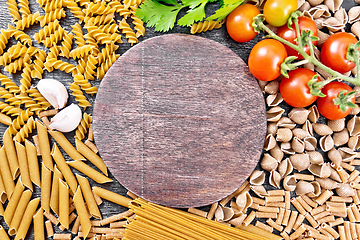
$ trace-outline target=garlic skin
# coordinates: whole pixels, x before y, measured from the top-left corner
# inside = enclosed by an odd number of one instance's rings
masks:
[[[52,118],[50,123],[49,128],[57,130],[61,132],[70,132],[76,129],[78,126],[82,118],[82,112],[79,106],[75,104],[70,105],[59,112]]]
[[[38,82],[37,87],[38,90],[41,94],[55,109],[59,109],[63,108],[66,104],[69,96],[67,91],[64,85],[60,82],[54,79],[43,79]]]

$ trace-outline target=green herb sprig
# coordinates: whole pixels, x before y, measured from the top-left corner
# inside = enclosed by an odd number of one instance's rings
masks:
[[[189,9],[184,16],[180,18],[177,22],[178,25],[183,26],[191,26],[195,22],[204,20],[206,16],[205,12],[205,8],[206,4],[210,2],[215,2],[219,0],[182,0],[178,2],[175,0],[145,0],[139,7],[136,12],[136,16],[143,20],[144,24],[146,22],[148,27],[155,27],[155,31],[166,32],[173,28],[180,10],[185,9]],[[238,6],[243,3],[244,0],[225,0],[219,1],[220,5],[219,9],[212,15],[205,19],[207,20],[213,20],[220,21],[226,18],[227,15]]]

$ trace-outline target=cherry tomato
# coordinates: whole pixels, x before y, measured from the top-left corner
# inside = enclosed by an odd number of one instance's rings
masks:
[[[299,68],[288,72],[289,78],[283,78],[280,83],[280,93],[285,102],[294,107],[299,107],[299,108],[308,106],[317,100],[318,96],[315,96],[310,93],[310,90],[307,84],[316,74],[314,71],[307,69],[303,68]],[[320,78],[317,79],[320,81]]]
[[[317,106],[320,113],[322,115],[326,118],[330,120],[335,120],[340,119],[345,117],[351,112],[352,108],[348,107],[346,107],[346,111],[342,111],[339,107],[338,105],[334,105],[333,100],[338,97],[339,93],[344,90],[348,92],[352,91],[352,88],[345,83],[334,81],[336,82],[331,82],[324,86],[322,90],[322,92],[327,96],[325,97],[319,97],[317,101]],[[355,103],[355,98],[351,98],[351,102]]]
[[[226,23],[227,31],[232,39],[239,42],[245,42],[249,41],[254,38],[258,34],[254,30],[252,26],[253,18],[260,13],[259,9],[253,5],[249,4],[243,4],[233,10],[227,17]]]
[[[355,63],[348,60],[346,56],[348,47],[350,44],[354,44],[358,41],[354,36],[349,33],[344,32],[340,32],[332,35],[325,41],[321,49],[321,55],[320,53],[321,62],[332,69],[341,73],[344,73],[349,71],[355,67]]]
[[[297,45],[297,40],[296,42],[297,36],[295,26],[295,24],[292,24],[290,30],[287,25],[281,26],[283,27],[278,28],[277,33],[277,35],[293,44]],[[315,23],[311,18],[303,16],[302,16],[298,18],[299,28],[301,33],[302,30],[310,31],[311,30],[312,31],[314,36],[318,36],[318,31],[317,27]],[[298,52],[292,48],[284,44],[285,47],[289,56],[297,56],[299,60],[300,59],[303,59],[302,55]],[[308,45],[307,45],[302,49],[308,54],[310,54],[310,49]],[[313,41],[313,44],[316,45],[318,41]]]
[[[248,62],[249,68],[252,74],[258,79],[264,81],[270,81],[275,79],[281,75],[280,70],[281,70],[280,66],[287,56],[286,48],[279,41],[272,39],[266,39],[257,43],[253,48],[250,53]]]
[[[263,14],[264,12],[265,19],[269,24],[273,26],[278,27],[285,25],[291,13],[297,10],[297,0],[267,0],[264,5]]]

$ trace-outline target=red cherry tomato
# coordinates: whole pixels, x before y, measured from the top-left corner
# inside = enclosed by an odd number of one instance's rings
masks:
[[[280,66],[287,56],[286,48],[278,41],[273,39],[266,39],[257,43],[253,48],[250,53],[248,62],[249,68],[252,74],[258,79],[264,81],[270,81],[275,79],[281,75],[280,70],[281,70]]]
[[[319,97],[317,101],[317,106],[320,113],[322,115],[326,118],[330,120],[335,120],[340,119],[345,117],[351,112],[352,108],[348,107],[346,107],[346,111],[342,111],[339,107],[338,105],[334,105],[333,100],[338,97],[339,93],[344,90],[348,92],[352,91],[352,88],[345,83],[334,81],[336,82],[331,82],[324,86],[322,90],[322,92],[327,96],[325,97]],[[351,102],[355,103],[355,98],[351,98]]]
[[[297,10],[297,0],[267,0],[264,5],[263,14],[264,12],[265,19],[269,24],[273,26],[278,27],[285,25],[291,13]]]
[[[290,30],[287,25],[285,25],[281,27],[277,30],[277,35],[286,40],[296,45],[297,45],[297,40],[296,42],[297,36],[295,26],[295,24],[292,24]],[[298,18],[299,28],[301,33],[302,30],[310,31],[311,30],[312,31],[314,36],[318,36],[318,31],[317,27],[315,23],[311,18],[303,16],[302,16]],[[300,55],[297,51],[290,47],[284,44],[285,47],[289,56],[297,56],[299,60],[304,58]],[[308,45],[307,45],[302,49],[308,54],[310,54],[310,49]],[[313,41],[313,44],[316,45],[318,41]]]
[[[253,18],[260,13],[259,9],[253,5],[249,4],[243,4],[233,10],[227,17],[226,23],[227,31],[232,39],[239,42],[245,42],[249,41],[254,38],[258,34],[254,30],[252,26]]]
[[[354,36],[349,33],[344,32],[340,32],[332,35],[325,41],[321,49],[321,55],[320,53],[321,62],[332,69],[341,73],[344,73],[349,71],[355,67],[355,63],[348,60],[346,56],[348,47],[350,44],[354,44],[358,41]]]
[[[313,76],[317,74],[311,70],[303,68],[299,68],[288,72],[289,78],[283,78],[280,83],[280,93],[285,102],[294,107],[304,107],[308,106],[317,100],[318,96],[312,95],[308,86],[308,82],[313,78]],[[317,81],[320,81],[319,77]]]

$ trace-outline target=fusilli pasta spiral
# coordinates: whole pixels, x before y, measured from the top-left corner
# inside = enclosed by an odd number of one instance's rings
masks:
[[[6,4],[8,5],[8,9],[10,13],[10,14],[12,17],[14,22],[21,19],[20,13],[18,8],[16,0],[8,0]]]
[[[9,92],[9,91],[2,87],[0,87],[0,98],[4,99],[5,101],[6,102],[13,106],[18,107],[19,107],[21,103],[21,99],[20,101],[16,96],[15,98],[15,95]]]
[[[42,79],[44,64],[47,55],[45,51],[41,50],[39,50],[37,54],[35,56],[36,59],[33,62],[33,69],[31,72],[31,77],[34,78]]]
[[[23,16],[21,20],[17,21],[16,26],[17,29],[24,30],[26,28],[28,28],[38,22],[38,17],[39,19],[40,14],[41,13],[37,12],[36,13]]]
[[[84,74],[85,78],[85,79],[90,80],[94,80],[95,70],[96,69],[96,65],[98,62],[96,58],[92,55],[89,55],[88,57],[86,66]]]
[[[96,26],[91,22],[89,22],[89,24],[84,27],[88,30],[88,34],[92,36],[94,38],[101,44],[103,44],[110,43],[112,40],[110,35],[105,33],[102,31]]]
[[[63,40],[62,42],[62,46],[60,48],[60,56],[64,57],[69,58],[69,57],[73,42],[73,35],[71,32],[70,34],[65,31],[64,34]]]
[[[10,79],[6,76],[2,74],[0,74],[0,81],[2,86],[4,86],[4,88],[8,90],[10,93],[15,94],[19,93],[20,91],[19,87]]]
[[[190,33],[192,34],[204,32],[215,29],[221,28],[224,22],[222,21],[206,21],[202,22],[194,23],[191,27]]]
[[[93,95],[96,93],[97,93],[97,87],[93,86],[85,79],[83,75],[75,75],[74,78],[74,82],[83,90],[88,94]]]
[[[26,54],[23,58],[16,59],[16,60],[9,64],[10,65],[5,66],[4,70],[10,73],[16,73],[16,72],[21,70],[25,65],[26,63],[30,63],[31,61],[31,60],[30,56]]]
[[[32,69],[30,65],[26,63],[25,66],[21,75],[22,78],[20,80],[20,91],[21,93],[25,93],[30,87],[32,83],[32,80],[31,75]]]
[[[31,111],[37,114],[38,115],[41,110],[47,109],[38,104],[33,100],[26,94],[25,93],[21,93],[17,95],[16,94],[16,98],[20,100],[21,104],[24,104],[25,108],[27,108]]]
[[[24,110],[18,115],[16,119],[14,119],[12,123],[9,127],[9,130],[12,135],[16,135],[17,134],[19,129],[24,125],[33,114],[29,109],[25,109],[27,110]]]
[[[30,7],[29,9],[29,4],[28,0],[17,0],[19,1],[18,6],[20,7],[19,11],[22,15],[23,18],[31,14]]]
[[[34,38],[36,41],[40,43],[52,34],[56,32],[60,25],[58,20],[53,21],[55,22],[51,22],[39,31],[40,32],[35,33]]]
[[[82,29],[80,24],[79,23],[75,23],[77,24],[71,26],[72,28],[72,33],[74,34],[75,42],[76,43],[78,47],[80,47],[86,44]]]
[[[136,34],[135,34],[138,39],[140,36],[144,36],[145,32],[145,28],[142,20],[134,15],[132,15],[131,18],[133,19],[134,29],[136,30]]]
[[[55,9],[55,10],[48,13],[46,13],[46,15],[39,17],[40,25],[42,27],[46,25],[48,23],[55,21],[57,18],[58,20],[66,16],[65,10],[62,8],[58,8],[60,9]]]
[[[53,58],[52,59],[48,59],[45,63],[45,67],[49,72],[49,67],[54,67],[52,68],[58,69],[67,73],[74,72],[75,69],[76,71],[76,67],[72,64],[65,62],[61,61],[63,60],[58,60]]]
[[[30,97],[32,97],[34,101],[35,101],[42,106],[43,110],[44,110],[50,107],[51,105],[40,93],[36,88],[31,87],[31,88],[27,90],[27,94],[28,93]]]
[[[70,12],[74,14],[74,17],[78,18],[80,23],[83,22],[84,18],[85,18],[85,14],[82,10],[77,4],[75,1],[76,0],[64,0],[64,6],[66,6],[69,10],[70,8]]]
[[[3,54],[4,50],[5,49],[8,42],[11,36],[11,32],[7,30],[1,29],[0,40],[0,54]]]
[[[63,7],[63,0],[51,0],[53,1],[48,1],[43,8],[46,14],[47,13],[48,13],[57,9],[59,9]]]
[[[21,142],[25,141],[25,137],[26,138],[32,133],[36,126],[36,123],[32,116],[31,116],[18,132],[16,134],[14,138],[15,141]]]
[[[21,42],[30,46],[32,45],[32,41],[31,37],[26,34],[22,31],[18,29],[17,29],[11,25],[9,25],[8,28],[9,31],[11,31],[11,36],[15,38],[16,40],[20,40]]]
[[[96,3],[90,2],[92,3],[88,4],[86,9],[85,10],[85,14],[86,16],[101,15],[113,14],[115,11],[116,10],[110,7],[112,6],[108,6],[105,1],[100,1]]]
[[[78,103],[80,107],[81,107],[85,110],[87,107],[91,106],[90,102],[87,100],[80,88],[76,83],[72,83],[71,85],[70,83],[70,90],[72,91],[72,95],[76,98],[75,99]]]
[[[114,52],[108,59],[97,68],[97,78],[101,81],[105,74],[112,65],[117,59],[120,55],[116,55]]]
[[[18,116],[23,110],[20,108],[12,106],[4,102],[1,102],[0,100],[0,108],[1,112],[11,116]]]
[[[85,46],[78,47],[74,49],[71,51],[69,56],[71,57],[75,60],[79,58],[83,58],[84,56],[89,55],[93,47],[94,46],[88,45],[83,45]]]
[[[125,19],[121,19],[123,20],[119,21],[119,28],[128,40],[128,41],[132,46],[134,43],[138,43],[138,40],[135,33],[134,32],[130,27],[128,23],[127,23]]]
[[[75,131],[75,135],[79,140],[83,140],[85,138],[85,134],[87,133],[91,123],[92,123],[92,116],[87,114],[88,113],[84,113],[79,125],[78,126],[77,130]]]

